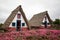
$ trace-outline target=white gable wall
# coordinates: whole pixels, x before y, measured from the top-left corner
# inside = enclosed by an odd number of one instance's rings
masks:
[[[9,27],[16,27],[16,23],[18,22],[15,21],[20,20],[21,20],[21,26],[22,28],[22,22],[23,23],[25,23],[25,26],[23,26],[24,27],[27,27],[26,24],[21,14],[21,17],[20,19],[17,19],[17,14],[11,23]],[[15,26],[12,26],[12,22],[15,22]],[[22,13],[18,12],[18,14],[20,14]]]

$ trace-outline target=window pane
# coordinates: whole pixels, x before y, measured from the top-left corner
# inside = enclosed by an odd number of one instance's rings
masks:
[[[15,26],[15,23],[13,21],[12,26]]]
[[[22,26],[25,26],[25,23],[22,23]]]

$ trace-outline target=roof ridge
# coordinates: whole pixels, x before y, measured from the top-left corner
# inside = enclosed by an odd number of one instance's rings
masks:
[[[43,11],[45,12],[41,12],[39,13],[34,15],[34,16],[44,14],[48,13],[48,11]]]

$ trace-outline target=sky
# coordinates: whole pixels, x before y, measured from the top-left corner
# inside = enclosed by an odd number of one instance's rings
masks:
[[[33,16],[33,15],[37,14],[41,12],[48,11],[48,13],[51,19],[54,20],[58,18],[60,19],[60,0],[0,0],[0,23],[4,23],[5,21],[11,13],[17,6],[21,5],[26,16],[29,21]]]

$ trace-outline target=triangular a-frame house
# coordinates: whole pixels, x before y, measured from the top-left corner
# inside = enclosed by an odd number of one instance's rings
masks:
[[[22,8],[21,5],[19,6],[15,9],[14,9],[10,15],[2,26],[3,30],[4,29],[8,28],[11,23],[17,14],[18,14],[18,17],[20,17],[20,14],[21,14],[29,30],[29,24],[26,18],[25,13],[24,13]],[[20,22],[22,22],[18,20],[20,19],[18,19],[17,23],[20,23],[16,25],[19,26],[20,25],[21,26]],[[18,12],[20,12],[20,13],[19,15]],[[19,28],[18,26],[17,28]],[[14,23],[13,24],[14,26]],[[23,24],[24,26],[24,23]]]
[[[46,11],[39,13],[33,16],[29,22],[29,24],[31,28],[38,27],[38,29],[41,25],[43,20],[44,20],[45,16],[46,16],[50,24],[51,22],[52,24],[52,21],[50,17],[49,16],[47,11]]]

